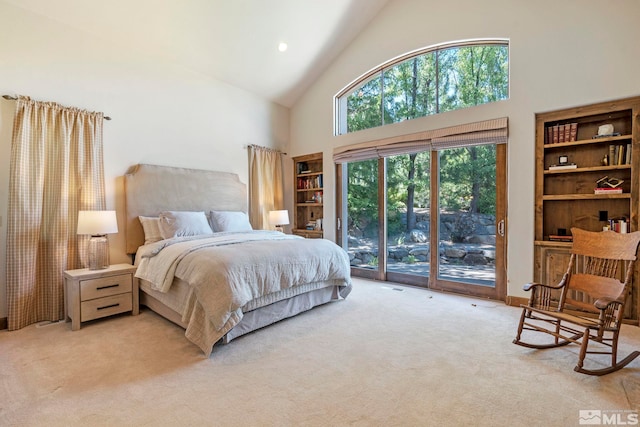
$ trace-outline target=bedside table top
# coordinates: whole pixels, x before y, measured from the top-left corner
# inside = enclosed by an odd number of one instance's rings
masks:
[[[96,278],[113,275],[113,274],[130,273],[135,273],[137,267],[133,265],[129,264],[116,264],[108,266],[108,268],[97,270],[89,270],[88,268],[69,270],[64,271],[64,276],[71,279],[82,278],[84,279],[89,278]]]

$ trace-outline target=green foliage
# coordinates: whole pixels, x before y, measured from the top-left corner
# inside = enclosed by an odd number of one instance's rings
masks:
[[[434,51],[395,65],[370,79],[349,95],[347,101],[347,126],[349,132],[381,125],[508,98],[508,47],[496,45],[474,45]],[[495,210],[496,148],[492,145],[441,150],[439,153],[439,206],[445,210],[493,214]],[[425,151],[414,155],[391,156],[386,158],[387,179],[386,186],[387,208],[387,228],[390,235],[398,235],[410,229],[415,219],[414,209],[430,208],[430,152]],[[356,228],[365,236],[372,237],[377,233],[378,210],[377,206],[378,164],[375,160],[348,163],[347,205],[350,231]]]
[[[431,51],[422,55],[414,57],[383,70],[362,84],[347,96],[347,109],[346,114],[347,132],[351,132],[420,117],[496,101],[508,98],[508,61],[508,46],[500,45],[472,45]]]
[[[356,229],[360,230],[365,236],[374,237],[371,235],[377,232],[378,215],[377,200],[378,172],[377,159],[350,163],[349,162],[347,171],[348,177],[347,200],[349,225],[349,230]]]
[[[381,81],[380,77],[376,77],[361,86],[348,96],[347,101],[347,132],[353,132],[359,130],[366,129],[382,125],[380,117],[382,94]]]
[[[403,263],[412,264],[416,263],[419,260],[415,256],[410,254],[402,259],[402,261]]]

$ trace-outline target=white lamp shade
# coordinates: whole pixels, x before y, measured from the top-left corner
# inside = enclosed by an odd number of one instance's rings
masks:
[[[79,211],[78,219],[77,234],[90,235],[94,235],[94,236],[118,233],[116,213],[115,211]]]
[[[286,210],[277,210],[273,211],[269,211],[269,223],[272,225],[288,225],[289,223],[289,218],[288,211]]]

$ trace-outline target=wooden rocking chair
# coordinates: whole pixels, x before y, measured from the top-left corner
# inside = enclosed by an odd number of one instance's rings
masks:
[[[592,232],[572,227],[573,243],[569,266],[560,283],[554,286],[535,283],[526,284],[523,289],[531,292],[528,304],[524,305],[518,328],[517,335],[513,343],[531,348],[542,349],[552,348],[574,343],[581,345],[579,359],[574,370],[581,373],[592,375],[604,375],[621,369],[640,355],[640,351],[634,351],[622,360],[617,362],[617,348],[625,301],[630,291],[637,251],[640,240],[640,231],[627,234],[620,234],[612,231]],[[601,369],[587,369],[583,366],[586,354],[611,354],[611,365]],[[553,343],[543,344],[520,341],[524,330],[544,333],[554,336]],[[598,351],[590,349],[596,345]],[[620,281],[624,273],[624,282]]]

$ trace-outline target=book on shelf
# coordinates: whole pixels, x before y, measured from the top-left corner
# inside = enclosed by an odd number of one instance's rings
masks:
[[[603,227],[603,231],[612,231],[624,234],[630,231],[629,224],[629,219],[624,216],[620,217],[614,218],[608,220],[608,224]]]
[[[576,169],[577,167],[578,166],[574,163],[570,163],[572,164],[554,165],[549,166],[549,169],[550,171],[561,170]]]
[[[563,124],[551,126],[547,127],[547,144],[551,144],[567,142],[575,142],[577,139],[577,135],[578,123],[576,122]]]
[[[578,123],[576,122],[572,122],[574,123],[570,123],[570,141],[573,142],[577,140],[577,133]]]
[[[622,188],[616,187],[618,188],[606,187],[596,187],[594,190],[594,194],[619,194],[623,193],[623,192]]]
[[[563,143],[566,142],[565,139],[565,132],[564,130],[565,126],[563,125],[557,125],[558,131],[558,141],[559,143]]]
[[[609,165],[613,166],[618,165],[630,164],[631,160],[631,148],[630,144],[619,144],[615,145],[609,145],[609,152],[608,156],[609,160]]]
[[[550,235],[548,236],[550,241],[567,242],[572,242],[573,240],[573,236],[569,235]]]

